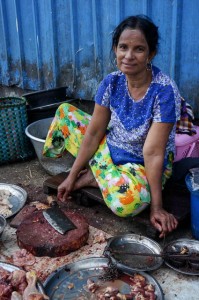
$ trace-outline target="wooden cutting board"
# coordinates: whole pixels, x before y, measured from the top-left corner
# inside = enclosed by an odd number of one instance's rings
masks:
[[[10,223],[10,226],[14,228],[16,228],[20,225],[23,220],[29,216],[35,211],[37,211],[37,210],[36,206],[32,206],[27,204],[27,205],[24,206],[20,211],[12,220]]]
[[[60,173],[54,176],[50,177],[46,180],[44,181],[43,186],[43,190],[45,194],[56,194],[57,192],[58,186],[62,183],[64,179],[68,176],[69,172],[64,172]]]
[[[77,250],[86,244],[89,236],[89,225],[85,217],[77,213],[72,210],[67,209],[62,211],[75,225],[74,229],[66,232],[65,234],[61,234],[54,229],[48,222],[44,217],[42,211],[38,210],[32,213],[29,217],[24,219],[18,227],[16,233],[18,246],[25,249],[29,252],[36,256],[47,256],[52,257],[63,256]]]

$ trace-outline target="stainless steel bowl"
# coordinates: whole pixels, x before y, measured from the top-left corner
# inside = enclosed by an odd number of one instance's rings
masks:
[[[47,118],[41,119],[30,124],[26,128],[25,133],[30,139],[32,143],[39,161],[42,167],[51,175],[56,175],[62,172],[66,172],[70,171],[75,159],[68,151],[65,151],[62,157],[58,158],[52,158],[46,157],[42,155],[44,145],[49,128],[52,121],[54,117]],[[91,100],[72,99],[65,102],[71,104],[83,111],[91,115],[94,109],[95,102]]]
[[[0,216],[0,238],[5,228],[7,223],[5,218],[1,215]]]
[[[51,175],[56,175],[62,172],[66,172],[70,170],[74,161],[73,157],[70,153],[66,152],[62,157],[58,158],[52,158],[46,157],[42,154],[45,141],[48,131],[48,130],[53,119],[54,118],[45,118],[47,119],[42,119],[32,123],[26,127],[25,133],[30,139],[37,155],[37,157],[41,165],[46,171],[48,173]]]

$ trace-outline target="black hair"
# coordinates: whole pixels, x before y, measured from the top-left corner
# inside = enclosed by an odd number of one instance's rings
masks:
[[[112,46],[111,50],[113,51],[117,46],[121,35],[124,30],[129,28],[132,29],[137,29],[141,30],[144,35],[148,45],[150,54],[155,52],[156,53],[157,52],[158,44],[159,37],[158,28],[152,21],[150,18],[144,15],[138,15],[134,16],[131,16],[125,19],[117,26],[113,32],[112,42]]]

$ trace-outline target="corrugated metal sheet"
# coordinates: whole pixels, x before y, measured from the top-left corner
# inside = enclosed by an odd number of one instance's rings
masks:
[[[199,5],[198,0],[69,0],[0,0],[0,84],[7,86],[17,86],[23,89],[37,90],[46,89],[68,85],[75,97],[93,98],[98,85],[103,76],[115,69],[110,60],[111,34],[114,28],[121,20],[130,15],[139,14],[147,14],[159,26],[161,38],[159,52],[154,61],[155,64],[172,77],[176,81],[183,96],[188,98],[194,109],[195,113],[199,115],[197,104],[199,100],[199,57],[198,53],[199,45]]]

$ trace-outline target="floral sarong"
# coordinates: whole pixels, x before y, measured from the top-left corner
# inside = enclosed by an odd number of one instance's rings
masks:
[[[144,166],[140,164],[128,163],[121,165],[114,165],[111,158],[105,135],[102,140],[97,151],[96,152],[89,162],[90,167],[102,193],[106,205],[117,215],[121,217],[125,217],[134,216],[145,209],[149,205],[151,200],[150,195],[150,189],[146,177]],[[43,154],[48,157],[60,157],[63,153],[66,150],[76,157],[91,117],[91,116],[77,108],[69,104],[66,103],[61,105],[57,110],[54,118],[49,130],[44,147]],[[163,174],[162,183],[163,185],[171,175],[172,169],[172,154]]]

